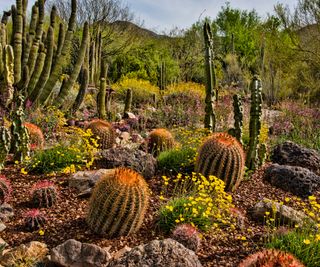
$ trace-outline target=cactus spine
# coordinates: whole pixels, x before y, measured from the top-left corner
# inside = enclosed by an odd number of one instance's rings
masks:
[[[240,95],[235,94],[233,97],[234,116],[234,124],[235,138],[241,143],[239,144],[243,144],[242,141],[242,136],[243,118],[243,108],[241,98],[238,96]]]
[[[258,152],[259,138],[261,127],[262,103],[262,90],[261,81],[258,76],[254,76],[250,86],[251,94],[250,122],[249,125],[249,136],[250,136],[246,161],[246,165],[249,170],[255,170],[258,164]]]
[[[149,201],[149,191],[148,186],[143,177],[131,169],[121,168],[111,170],[102,177],[96,185],[93,191],[90,201],[88,214],[86,218],[87,223],[93,232],[100,234],[105,234],[108,238],[127,235],[138,231],[142,223],[146,213]]]
[[[196,162],[196,166],[195,171],[204,175],[205,176],[213,175],[219,178],[225,182],[227,191],[232,191],[236,190],[240,183],[243,177],[245,164],[245,158],[243,149],[240,143],[233,137],[228,134],[224,133],[215,133],[210,136],[207,139],[202,145],[199,150],[198,155]]]
[[[89,73],[87,68],[85,68],[81,71],[80,76],[80,88],[77,96],[72,108],[72,114],[76,113],[77,111],[80,107],[83,101],[88,87],[89,79]]]
[[[215,113],[214,112],[216,96],[215,93],[216,83],[215,68],[213,62],[213,56],[214,58],[213,52],[212,35],[210,25],[206,22],[204,25],[204,30],[205,52],[205,62],[206,90],[205,109],[205,113],[204,126],[208,129],[213,132],[215,131],[216,121]]]
[[[128,88],[130,89],[127,89],[127,92],[125,101],[124,116],[126,116],[128,112],[132,111],[131,110],[132,100],[133,95],[132,93],[132,89]]]

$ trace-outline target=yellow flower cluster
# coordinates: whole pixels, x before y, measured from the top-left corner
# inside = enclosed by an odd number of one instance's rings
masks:
[[[169,95],[173,93],[193,93],[197,94],[202,98],[204,99],[205,95],[205,85],[192,82],[190,82],[182,83],[184,82],[180,83],[169,85],[165,91],[165,95]]]

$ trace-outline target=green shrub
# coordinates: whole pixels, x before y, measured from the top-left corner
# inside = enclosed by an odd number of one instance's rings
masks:
[[[192,148],[188,147],[187,147],[179,149],[179,148],[166,151],[160,153],[158,157],[158,167],[161,171],[166,172],[171,172],[176,174],[180,172],[183,173],[189,173],[193,171],[194,167],[194,159],[196,154],[196,150]]]

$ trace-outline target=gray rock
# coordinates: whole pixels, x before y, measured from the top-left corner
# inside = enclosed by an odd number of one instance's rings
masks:
[[[131,168],[141,174],[144,178],[148,179],[153,177],[155,173],[156,167],[156,159],[152,155],[140,150],[132,149],[124,147],[117,147],[99,152],[98,157],[95,161],[95,165],[99,168],[103,168],[110,169],[118,167],[126,167]]]
[[[80,195],[83,194],[87,194],[88,190],[92,189],[98,180],[104,175],[111,171],[112,170],[104,169],[98,169],[100,170],[88,171],[80,171],[74,174],[70,177],[68,181],[68,185],[73,188],[76,188]]]
[[[71,239],[58,246],[52,249],[51,254],[51,261],[60,266],[71,267],[97,267],[106,266],[111,257],[109,253],[105,250],[93,244],[82,243],[73,239]]]
[[[4,223],[0,222],[0,232],[4,231],[6,229],[6,225]]]
[[[0,248],[2,249],[8,246],[8,245],[0,236]]]
[[[136,119],[137,121],[137,119],[136,115],[130,112],[126,112],[124,115],[124,118],[129,119]]]
[[[0,206],[0,221],[5,222],[9,221],[14,215],[14,212],[12,206],[6,203],[5,203]]]
[[[161,267],[165,266],[176,267],[200,267],[202,266],[196,254],[192,251],[186,248],[178,242],[172,239],[166,239],[164,240],[154,240],[147,244],[138,246],[123,255],[123,256],[116,260],[112,260],[108,266],[109,267],[146,267],[150,266],[155,267]]]
[[[306,168],[290,166],[274,164],[271,164],[266,170],[264,175],[264,179],[271,183],[272,185],[288,192],[290,192],[300,197],[305,198],[311,195],[315,192],[320,188],[320,176],[318,176],[314,173]]]
[[[306,222],[313,222],[305,213],[296,210],[292,208],[274,201],[268,199],[264,199],[256,204],[249,212],[250,216],[256,221],[265,222],[267,217],[275,219],[275,223],[281,225],[286,225],[293,226],[297,225],[302,226]],[[269,212],[269,215],[265,214]]]
[[[306,168],[320,175],[320,157],[319,153],[315,150],[305,148],[299,145],[289,141],[287,141],[282,144],[276,146],[273,150],[271,157],[272,163],[277,163],[281,165],[299,166],[305,168]]]

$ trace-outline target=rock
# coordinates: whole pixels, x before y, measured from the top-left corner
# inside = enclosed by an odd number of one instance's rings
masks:
[[[300,197],[305,198],[311,195],[315,192],[320,188],[320,177],[311,171],[305,168],[284,165],[272,164],[266,170],[264,175],[264,179],[266,180],[274,186],[281,189],[294,194]]]
[[[137,118],[135,114],[134,116],[134,114],[130,112],[126,112],[124,115],[124,118],[127,119],[133,119],[137,120],[139,118]]]
[[[98,157],[95,161],[95,166],[98,168],[105,168],[109,169],[118,167],[122,166],[131,168],[144,176],[144,178],[148,179],[154,176],[156,168],[156,159],[152,155],[140,150],[137,150],[124,147],[116,147],[110,149],[99,152]]]
[[[266,199],[264,199],[256,204],[249,212],[250,216],[256,221],[265,222],[267,216],[274,218],[277,223],[278,221],[280,225],[286,225],[293,226],[297,225],[302,226],[306,221],[313,222],[307,215],[300,211],[294,209],[285,205],[281,205],[280,203]],[[266,212],[270,214],[268,216]]]
[[[62,244],[52,249],[51,254],[51,261],[60,266],[71,267],[95,267],[106,266],[107,262],[109,261],[111,257],[109,253],[103,249],[93,244],[82,243],[73,239],[70,239]]]
[[[26,261],[30,263],[30,266],[36,266],[36,263],[42,262],[45,258],[49,251],[46,244],[40,242],[34,241],[33,241],[25,245],[23,244],[6,252],[0,259],[0,263],[5,266],[20,266],[19,264],[20,260],[22,265]]]
[[[5,222],[6,222],[10,220],[10,218],[14,216],[14,212],[12,206],[6,203],[5,203],[0,206],[0,221]]]
[[[121,257],[126,253],[132,250],[131,249],[131,248],[127,246],[124,247],[118,251],[116,251],[116,252],[112,254],[112,259],[115,260],[119,259]]]
[[[202,266],[196,254],[192,251],[186,248],[178,242],[172,239],[167,239],[163,240],[155,240],[143,245],[138,246],[134,248],[130,251],[126,253],[120,258],[116,260],[112,260],[107,267],[148,267],[146,266],[159,267],[167,266],[174,267],[200,267]]]
[[[122,132],[120,136],[120,140],[121,138],[122,142],[126,142],[125,143],[130,141],[131,137],[129,132]]]
[[[320,157],[319,153],[315,150],[305,148],[299,145],[289,141],[287,141],[282,144],[276,146],[273,150],[271,157],[272,162],[282,165],[300,166],[301,167],[306,168],[320,175]]]
[[[6,229],[6,225],[4,223],[0,222],[0,232],[4,231]]]
[[[76,188],[79,193],[79,195],[86,194],[90,193],[91,189],[93,188],[95,184],[101,177],[102,176],[111,171],[107,169],[98,169],[100,170],[88,171],[81,171],[77,172],[70,177],[68,181],[68,185],[73,188]]]

